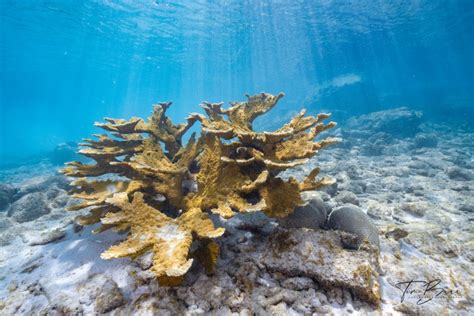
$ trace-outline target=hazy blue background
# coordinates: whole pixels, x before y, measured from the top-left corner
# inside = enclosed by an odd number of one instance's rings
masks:
[[[58,142],[78,139],[96,131],[92,123],[106,117],[148,116],[153,102],[171,100],[175,103],[170,115],[181,122],[189,111],[197,111],[200,100],[225,101],[242,99],[244,93],[285,91],[286,95],[279,110],[275,110],[270,118],[279,118],[289,111],[305,107],[313,111],[324,109],[339,110],[349,115],[404,105],[419,109],[443,119],[445,111],[455,109],[472,118],[474,82],[474,0],[444,1],[430,0],[395,1],[389,0],[325,1],[259,1],[169,1],[0,1],[0,161],[53,149]]]

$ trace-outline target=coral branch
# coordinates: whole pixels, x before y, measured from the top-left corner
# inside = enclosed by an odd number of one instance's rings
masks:
[[[102,258],[136,257],[148,251],[153,251],[153,265],[151,269],[161,284],[175,285],[180,282],[193,263],[193,258],[202,262],[208,273],[212,273],[219,254],[219,248],[214,239],[224,234],[223,228],[216,228],[208,216],[209,212],[225,218],[230,218],[239,212],[262,211],[270,217],[286,217],[298,206],[302,204],[301,191],[317,189],[333,182],[327,176],[317,180],[319,169],[314,169],[301,183],[292,178],[287,180],[277,177],[279,173],[303,164],[313,157],[323,148],[339,140],[332,138],[315,141],[319,134],[335,126],[335,122],[323,123],[331,114],[323,114],[308,117],[303,110],[279,129],[272,132],[255,132],[252,128],[253,120],[274,108],[284,94],[273,95],[264,93],[248,97],[246,102],[233,102],[229,108],[224,108],[222,103],[203,102],[201,106],[208,116],[192,113],[184,123],[175,125],[165,114],[172,102],[157,103],[147,121],[136,117],[128,120],[106,118],[106,123],[95,124],[111,134],[95,134],[95,139],[85,139],[79,152],[95,162],[89,164],[70,162],[62,171],[65,175],[76,178],[72,183],[73,188],[70,193],[82,202],[70,207],[70,211],[86,209],[90,212],[77,218],[81,225],[102,224],[94,232],[99,232],[109,229],[128,232],[128,238],[104,252]],[[192,135],[186,146],[182,145],[182,137],[197,121],[201,122],[201,132],[197,140]]]
[[[108,199],[107,202],[119,208],[119,212],[106,214],[102,219],[102,223],[115,225],[125,223],[130,224],[130,233],[128,238],[119,244],[111,247],[101,255],[102,259],[107,259],[138,255],[150,249],[154,252],[152,269],[158,278],[163,277],[178,277],[184,275],[190,268],[193,260],[188,258],[189,249],[193,240],[193,232],[200,238],[215,238],[221,236],[224,232],[223,228],[215,228],[211,220],[200,209],[191,209],[175,219],[169,217],[148,205],[144,202],[142,193],[135,192],[131,203],[126,193],[119,193]]]

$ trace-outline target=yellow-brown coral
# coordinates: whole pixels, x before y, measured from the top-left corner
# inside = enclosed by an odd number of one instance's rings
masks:
[[[202,261],[207,272],[213,272],[219,253],[219,246],[213,239],[224,234],[224,228],[216,228],[208,215],[208,211],[228,219],[236,213],[262,211],[270,217],[287,217],[302,201],[300,193],[306,190],[314,190],[331,183],[329,178],[316,179],[320,169],[315,169],[301,182],[291,177],[286,180],[278,177],[279,173],[304,163],[321,149],[337,140],[330,138],[314,142],[316,135],[334,126],[335,122],[321,123],[330,115],[306,116],[304,110],[275,132],[255,132],[251,126],[254,119],[272,109],[283,96],[264,93],[248,97],[246,102],[234,102],[229,109],[222,108],[222,103],[202,103],[207,116],[192,113],[184,124],[174,125],[166,115],[170,102],[157,104],[146,122],[138,117],[127,120],[106,118],[107,123],[95,123],[112,135],[96,135],[96,140],[86,139],[80,153],[95,161],[91,165],[72,161],[63,170],[64,175],[79,178],[72,182],[74,197],[82,199],[82,203],[72,206],[70,210],[89,209],[89,214],[78,218],[82,225],[102,223],[96,232],[112,228],[119,231],[128,231],[128,239],[110,248],[100,256],[107,259],[129,256],[136,257],[149,250],[153,251],[153,271],[162,284],[178,284],[192,264],[190,249],[194,241],[199,246],[192,256]],[[185,147],[182,143],[182,135],[198,120],[203,128],[197,140],[193,134]],[[106,179],[90,179],[101,176]]]

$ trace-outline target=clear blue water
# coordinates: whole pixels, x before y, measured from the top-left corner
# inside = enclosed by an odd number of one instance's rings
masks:
[[[298,1],[292,0],[270,1],[100,1],[14,1],[1,0],[0,5],[0,161],[6,161],[51,150],[59,143],[79,139],[95,132],[93,122],[108,117],[147,116],[154,102],[172,100],[175,104],[170,114],[175,120],[182,121],[188,112],[199,111],[200,100],[219,101],[241,100],[244,93],[269,92],[287,92],[281,104],[270,116],[270,120],[304,107],[312,111],[324,109],[352,115],[404,105],[423,110],[426,114],[441,120],[456,113],[472,121],[474,98],[474,0],[430,0],[395,1],[381,0],[333,1]]]

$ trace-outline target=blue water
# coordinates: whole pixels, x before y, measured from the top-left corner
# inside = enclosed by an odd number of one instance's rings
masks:
[[[270,120],[304,107],[312,111],[326,109],[349,116],[403,105],[423,110],[425,114],[442,120],[457,113],[472,120],[474,99],[474,0],[449,1],[429,0],[396,1],[382,0],[333,1],[298,1],[292,0],[270,1],[95,1],[2,1],[0,5],[0,161],[7,161],[52,150],[58,143],[78,140],[94,132],[93,122],[108,117],[148,116],[153,102],[172,100],[176,104],[170,111],[171,117],[178,121],[184,120],[187,113],[198,111],[200,100],[219,101],[242,100],[245,93],[286,91],[286,97],[270,116]]]

